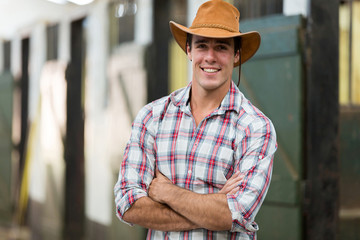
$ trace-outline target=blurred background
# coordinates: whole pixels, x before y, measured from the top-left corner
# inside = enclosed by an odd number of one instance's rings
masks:
[[[131,123],[140,108],[148,102],[168,94],[176,89],[187,85],[192,74],[186,56],[172,39],[168,24],[171,19],[189,27],[202,0],[0,0],[0,239],[145,239],[146,230],[140,227],[130,227],[116,220],[113,192],[123,152],[131,130]],[[240,31],[258,30],[262,37],[261,47],[255,56],[243,65],[240,88],[250,100],[272,119],[277,131],[279,148],[275,156],[273,178],[266,200],[256,219],[260,226],[259,239],[360,239],[360,0],[227,0],[241,11]],[[233,76],[235,83],[238,78],[238,72],[235,68]]]

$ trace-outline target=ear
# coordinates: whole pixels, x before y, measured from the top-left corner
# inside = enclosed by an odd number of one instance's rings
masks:
[[[240,59],[240,51],[238,50],[235,55],[234,59],[234,63],[238,62]]]
[[[186,46],[186,52],[189,60],[192,61],[192,57],[190,48],[188,44]]]

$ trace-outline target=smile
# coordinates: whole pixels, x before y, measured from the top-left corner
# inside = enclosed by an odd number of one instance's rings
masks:
[[[220,69],[208,68],[202,68],[203,71],[209,73],[214,73],[220,71]]]

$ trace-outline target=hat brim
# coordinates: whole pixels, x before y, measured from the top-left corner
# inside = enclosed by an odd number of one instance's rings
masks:
[[[241,64],[242,64],[251,58],[255,54],[258,49],[260,45],[261,38],[259,33],[255,31],[248,32],[244,33],[238,32],[229,32],[229,31],[217,28],[200,28],[192,29],[176,23],[170,20],[170,29],[174,38],[178,44],[184,51],[186,54],[186,45],[187,33],[204,37],[215,38],[230,38],[237,37],[241,38]],[[240,65],[240,60],[239,62],[234,63],[234,67]]]

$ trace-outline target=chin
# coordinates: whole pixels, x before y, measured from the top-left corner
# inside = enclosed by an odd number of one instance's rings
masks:
[[[209,80],[205,80],[200,83],[202,83],[201,85],[204,89],[209,90],[214,90],[218,89],[222,87],[228,83],[228,81],[217,81]]]

